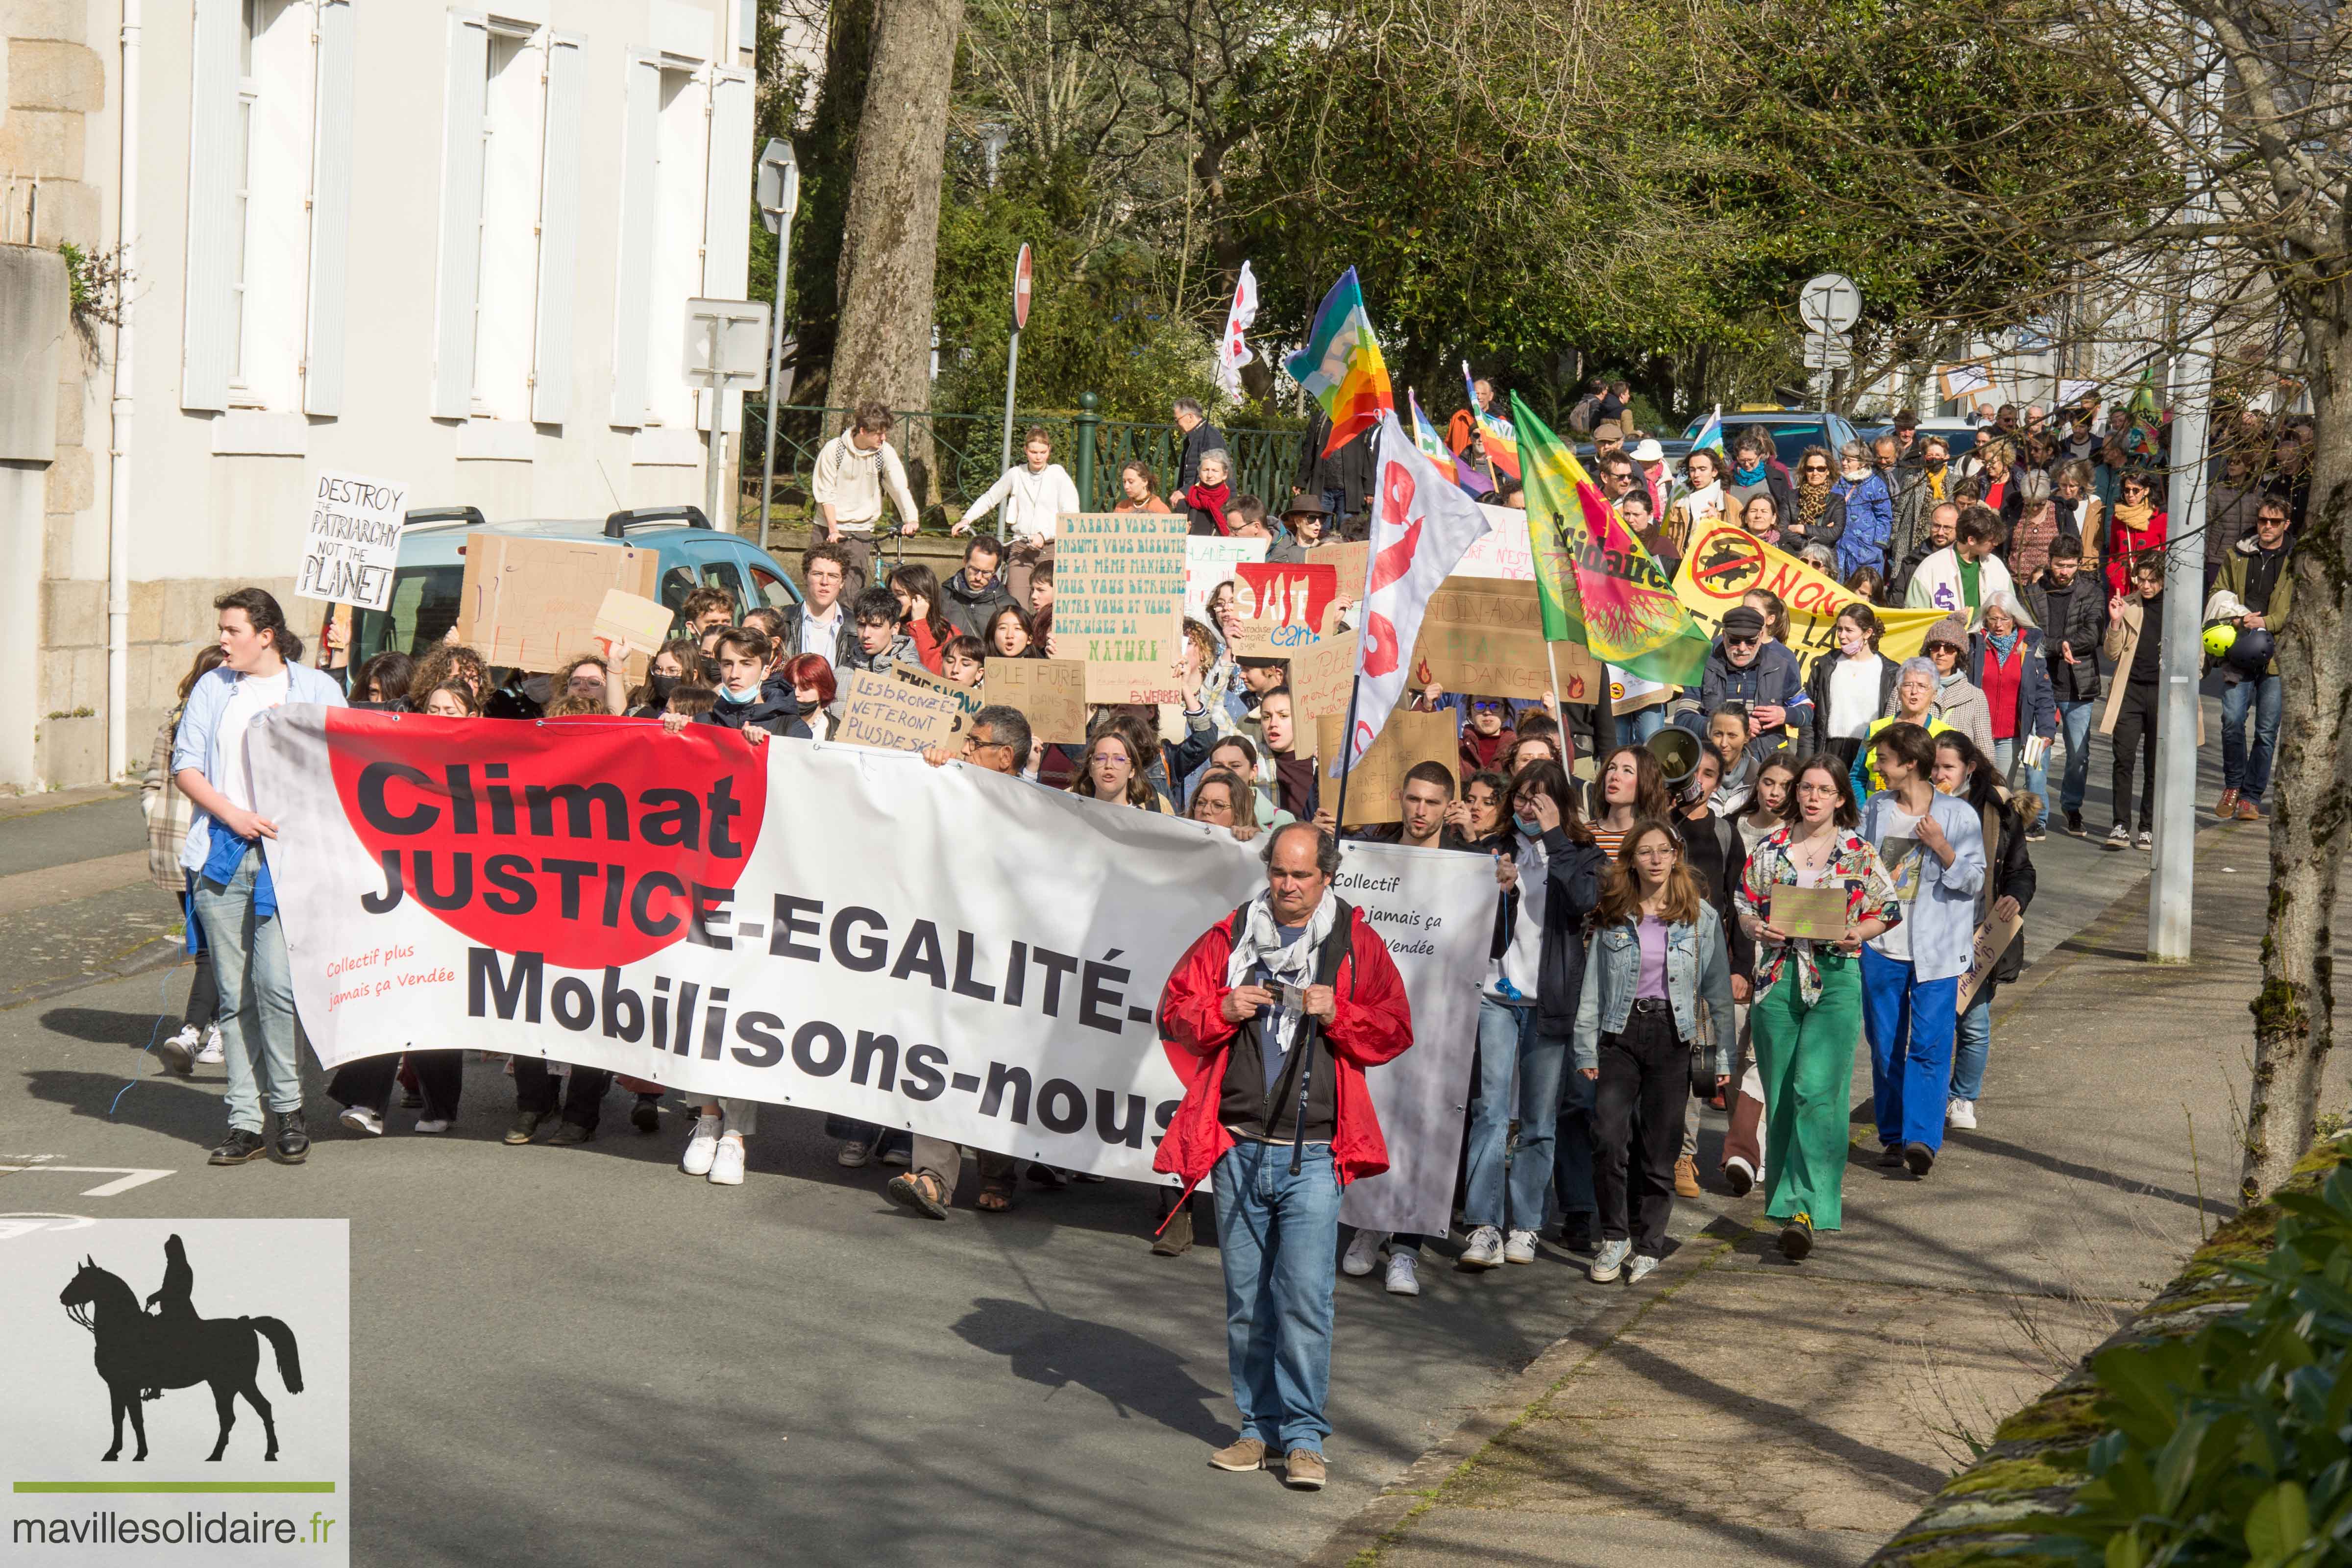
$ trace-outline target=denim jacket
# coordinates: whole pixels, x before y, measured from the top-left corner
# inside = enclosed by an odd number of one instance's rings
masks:
[[[1955,854],[1950,867],[1920,847],[1921,884],[1914,899],[1905,907],[1904,921],[1909,928],[1909,950],[1914,979],[1921,983],[1964,975],[1973,959],[1977,894],[1986,878],[1986,852],[1981,825],[1974,808],[1964,799],[1937,793],[1931,797],[1931,814]],[[1874,847],[1884,840],[1891,819],[1902,810],[1894,794],[1883,791],[1871,796],[1864,807],[1860,836]]]
[[[193,768],[215,784],[225,774],[217,734],[219,723],[242,676],[223,666],[206,673],[191,690],[173,744],[171,763],[173,774]],[[338,708],[349,706],[343,692],[331,675],[300,664],[289,664],[288,703],[311,703]],[[193,872],[204,868],[211,850],[212,816],[192,805],[192,819],[179,857],[182,868]]]
[[[1736,1029],[1730,986],[1730,968],[1721,918],[1712,905],[1702,901],[1696,923],[1676,922],[1668,927],[1665,971],[1668,997],[1678,1034],[1687,1043],[1698,1039],[1698,1004],[1706,1003],[1714,1040],[1715,1074],[1720,1078],[1730,1075]],[[1640,977],[1641,948],[1635,925],[1622,921],[1601,926],[1594,935],[1573,1037],[1574,1066],[1579,1069],[1597,1068],[1600,1037],[1622,1032],[1630,1016]]]

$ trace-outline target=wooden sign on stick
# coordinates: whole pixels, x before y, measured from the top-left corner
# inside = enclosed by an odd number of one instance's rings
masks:
[[[1400,710],[1391,714],[1373,745],[1350,773],[1348,782],[1347,813],[1341,827],[1401,821],[1400,795],[1405,773],[1422,762],[1436,762],[1459,775],[1459,743],[1456,716],[1451,711],[1426,713]],[[1345,713],[1316,716],[1318,759],[1339,756]],[[1337,803],[1339,780],[1328,776],[1328,763],[1318,763],[1326,773],[1318,786],[1325,804]]]

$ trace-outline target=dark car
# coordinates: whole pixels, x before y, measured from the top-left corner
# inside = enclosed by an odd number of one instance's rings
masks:
[[[1769,432],[1780,461],[1792,467],[1806,447],[1822,445],[1834,456],[1845,442],[1861,439],[1856,428],[1843,416],[1832,411],[1785,411],[1732,414],[1722,416],[1727,447],[1748,427],[1760,426]],[[1685,436],[1694,437],[1706,418],[1703,416],[1691,424]]]

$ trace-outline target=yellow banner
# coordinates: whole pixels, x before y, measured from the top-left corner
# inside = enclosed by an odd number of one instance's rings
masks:
[[[1764,589],[1777,595],[1788,608],[1790,624],[1787,644],[1809,678],[1815,659],[1836,651],[1833,626],[1838,614],[1859,597],[1832,577],[1734,525],[1710,521],[1697,527],[1674,581],[1678,598],[1712,637],[1719,634],[1721,616],[1748,592]],[[1918,654],[1927,630],[1944,616],[1945,612],[1872,606],[1883,628],[1878,652],[1896,661]]]

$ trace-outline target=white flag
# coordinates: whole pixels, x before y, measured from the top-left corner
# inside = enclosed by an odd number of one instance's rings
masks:
[[[1335,777],[1366,754],[1403,694],[1411,658],[1429,600],[1475,542],[1488,531],[1491,521],[1478,504],[1422,454],[1391,411],[1383,412],[1379,427],[1372,526],[1359,626],[1361,637],[1354,725],[1331,771]]]
[[[1216,379],[1229,396],[1238,399],[1243,393],[1238,371],[1255,358],[1246,344],[1244,333],[1254,322],[1259,305],[1257,286],[1249,262],[1245,260],[1242,266],[1219,353]]]

